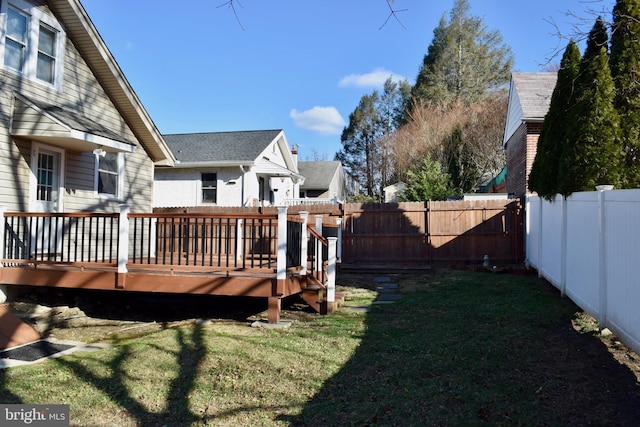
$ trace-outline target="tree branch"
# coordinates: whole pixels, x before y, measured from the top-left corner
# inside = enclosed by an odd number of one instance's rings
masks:
[[[242,6],[239,1],[240,0],[228,0],[228,1],[216,7],[219,8],[225,6],[227,6],[232,9],[232,10],[237,21],[242,31],[246,31],[242,24],[239,18],[239,16],[236,10],[235,6],[236,2],[241,8]]]
[[[387,5],[390,11],[390,12],[388,16],[385,21],[379,29],[380,30],[384,28],[386,26],[390,19],[394,18],[402,28],[406,30],[406,28],[402,23],[399,18],[398,19],[397,13],[406,11],[409,9],[394,9],[392,5],[393,1],[395,0],[386,0]]]

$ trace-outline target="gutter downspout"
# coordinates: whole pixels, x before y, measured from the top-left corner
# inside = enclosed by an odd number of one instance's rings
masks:
[[[245,175],[247,171],[245,171],[244,166],[245,165],[240,165],[240,169],[242,173],[241,178],[241,202],[240,206],[244,207],[245,205],[245,200],[244,202],[245,196]]]

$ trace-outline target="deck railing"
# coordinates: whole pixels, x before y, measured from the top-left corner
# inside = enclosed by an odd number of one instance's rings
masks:
[[[331,287],[335,287],[335,272],[337,237],[322,237],[322,215],[317,215],[314,227],[308,225],[308,212],[302,212],[297,216],[287,217],[287,207],[280,207],[277,214],[189,214],[129,213],[128,206],[123,205],[120,213],[29,213],[5,212],[0,206],[0,235],[3,239],[0,257],[3,265],[98,263],[102,266],[118,267],[118,273],[126,273],[131,266],[140,265],[190,266],[211,271],[218,269],[230,270],[261,269],[276,273],[278,279],[285,279],[288,271],[295,269],[302,275],[313,275],[323,283],[329,282]]]

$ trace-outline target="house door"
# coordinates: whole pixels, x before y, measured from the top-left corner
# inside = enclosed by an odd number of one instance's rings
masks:
[[[37,212],[55,213],[62,212],[63,190],[63,164],[64,154],[63,150],[34,143],[34,147],[32,155],[32,176],[30,189],[31,195],[31,210]],[[63,229],[63,219],[52,216],[43,216],[36,219],[31,225],[31,253],[46,254],[56,253],[61,240]]]
[[[42,148],[36,148],[36,152],[34,156],[35,163],[34,167],[35,183],[35,191],[34,210],[37,212],[57,212],[61,211],[62,198],[61,189],[62,176],[61,175],[61,159],[62,155],[60,152],[47,150]]]

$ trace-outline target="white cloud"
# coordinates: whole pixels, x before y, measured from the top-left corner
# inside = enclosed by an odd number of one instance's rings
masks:
[[[394,73],[383,68],[378,68],[371,72],[364,74],[351,74],[342,78],[337,85],[340,87],[381,87],[387,79],[391,77],[393,81],[398,81],[406,79],[405,77]]]
[[[299,112],[295,109],[291,109],[290,116],[298,127],[309,130],[324,135],[331,135],[340,134],[346,123],[336,108],[331,106],[328,107],[316,106],[308,110]]]

